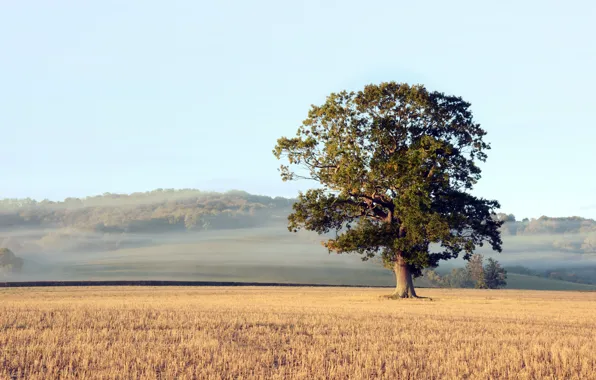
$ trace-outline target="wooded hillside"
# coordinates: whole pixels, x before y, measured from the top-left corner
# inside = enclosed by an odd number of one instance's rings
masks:
[[[246,228],[268,225],[274,223],[285,223],[293,201],[287,198],[252,195],[242,191],[231,191],[224,193],[204,192],[192,189],[175,190],[171,189],[160,189],[149,192],[128,194],[106,194],[84,198],[68,198],[61,202],[39,201],[28,199],[0,199],[0,245],[17,252],[107,250],[150,244],[150,236],[171,232],[199,232],[204,230]]]
[[[177,190],[170,189],[166,190],[159,189],[150,192],[127,194],[116,194],[106,193],[102,195],[84,198],[68,198],[61,202],[39,201],[28,199],[8,199],[0,200],[0,228],[18,228],[22,227],[33,228],[75,228],[89,231],[104,232],[160,232],[176,230],[198,230],[210,228],[232,228],[240,226],[244,227],[263,223],[275,216],[275,211],[289,211],[293,200],[284,198],[253,195],[240,191],[230,191],[225,193],[203,192],[191,189]]]
[[[153,191],[128,194],[106,194],[82,198],[68,198],[60,202],[46,200],[38,201],[31,199],[0,199],[0,247],[6,247],[15,252],[110,250],[126,247],[152,244],[150,237],[157,234],[172,232],[189,233],[213,230],[256,227],[277,224],[281,227],[287,224],[286,218],[292,207],[294,199],[253,195],[243,191],[230,191],[225,193],[205,192],[193,189],[158,189]],[[578,217],[552,218],[544,216],[537,219],[516,220],[514,215],[500,213],[496,217],[506,221],[502,228],[503,236],[546,236],[545,245],[551,249],[584,253],[596,253],[596,221]]]

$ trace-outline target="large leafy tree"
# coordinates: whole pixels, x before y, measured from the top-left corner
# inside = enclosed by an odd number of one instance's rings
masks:
[[[300,194],[289,217],[289,231],[304,229],[323,234],[335,233],[322,244],[330,251],[341,253],[355,252],[363,255],[363,261],[379,255],[386,266],[395,272],[396,282],[395,298],[416,297],[412,277],[421,275],[423,268],[436,266],[440,260],[452,259],[463,253],[464,259],[469,259],[476,247],[488,242],[494,250],[501,251],[500,227],[502,222],[497,219],[494,210],[500,207],[497,201],[478,198],[469,193],[482,174],[476,162],[487,160],[486,151],[491,147],[483,139],[486,133],[473,119],[469,104],[459,97],[428,91],[424,87],[392,82],[366,86],[362,91],[332,93],[322,106],[312,106],[295,137],[278,139],[274,152],[278,159],[285,158],[289,164],[281,166],[280,173],[284,181],[306,178],[318,182],[319,186]]]

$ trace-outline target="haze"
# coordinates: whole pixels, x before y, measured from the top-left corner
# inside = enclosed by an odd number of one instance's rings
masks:
[[[430,89],[455,94],[471,102],[476,120],[487,130],[492,149],[474,194],[501,202],[503,212],[516,214],[517,220],[542,216],[596,218],[596,181],[591,168],[596,159],[592,88],[596,87],[595,3],[588,1],[550,2],[537,1],[488,3],[461,1],[430,4],[398,1],[250,2],[141,1],[61,2],[5,2],[0,7],[0,188],[0,198],[61,201],[65,204],[2,205],[0,239],[27,262],[19,279],[217,279],[391,285],[393,275],[375,262],[361,263],[356,256],[329,256],[313,233],[290,234],[285,227],[291,201],[263,209],[232,211],[244,215],[242,221],[223,220],[218,226],[187,227],[186,221],[162,222],[180,216],[155,206],[188,199],[188,194],[170,193],[158,199],[135,198],[98,204],[76,204],[67,200],[108,193],[127,194],[167,188],[225,192],[234,188],[264,196],[292,198],[313,183],[281,183],[272,149],[278,136],[292,136],[312,104],[320,104],[329,93],[389,80],[424,84]],[[575,229],[571,232],[504,236],[504,254],[493,256],[506,266],[521,265],[540,271],[562,268],[593,268],[595,253],[581,248],[593,231]],[[104,223],[101,228],[68,219],[69,212],[102,209],[87,219]],[[153,214],[126,220],[126,210],[137,209],[148,206]],[[31,216],[46,210],[61,216],[32,222]],[[464,264],[459,260],[444,265],[444,269]],[[155,229],[146,228],[146,221],[157,220]],[[129,230],[109,230],[125,224]]]
[[[0,245],[10,249],[26,261],[23,270],[8,275],[10,281],[69,280],[160,280],[235,281],[363,285],[386,286],[393,282],[393,275],[376,260],[361,262],[359,255],[331,255],[319,244],[325,237],[310,232],[289,233],[286,221],[293,199],[252,195],[241,190],[223,193],[205,192],[190,189],[180,190],[161,189],[146,193],[124,194],[107,194],[79,199],[71,198],[61,202],[9,199],[0,201]],[[507,223],[503,226],[504,252],[500,255],[482,247],[478,252],[495,258],[508,268],[522,266],[548,278],[550,272],[567,272],[565,276],[586,284],[593,283],[596,266],[596,221],[582,218],[545,218],[517,221],[513,215],[499,214]],[[439,270],[443,272],[464,265],[462,259],[441,263]]]

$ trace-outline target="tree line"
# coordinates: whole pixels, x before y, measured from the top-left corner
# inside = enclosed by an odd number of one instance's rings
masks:
[[[158,189],[152,191],[127,194],[105,193],[101,195],[79,198],[67,198],[63,201],[35,200],[30,198],[20,199],[0,199],[0,228],[38,227],[74,228],[102,232],[155,232],[174,229],[195,230],[232,227],[242,225],[248,226],[259,223],[259,217],[266,214],[268,220],[273,216],[287,216],[282,212],[289,212],[296,199],[255,195],[242,191],[231,191],[223,193],[202,191],[194,189]],[[552,217],[542,216],[537,218],[517,220],[513,214],[497,213],[494,218],[504,222],[500,230],[504,236],[557,235],[584,234],[596,233],[596,220],[577,217]],[[570,250],[571,245],[562,239],[553,244],[557,247]],[[588,239],[585,248],[596,249],[596,240]]]
[[[552,236],[553,238],[547,242],[551,249],[558,251],[582,253],[596,253],[596,221],[592,219],[588,219],[575,216],[571,217],[558,217],[558,218],[543,216],[531,219],[525,218],[518,222],[513,214],[497,213],[496,218],[504,223],[501,228],[501,234],[504,236]]]
[[[150,192],[127,194],[116,194],[106,193],[102,195],[84,198],[68,198],[60,202],[46,200],[38,201],[31,199],[0,199],[0,228],[34,227],[75,228],[89,231],[104,232],[154,232],[178,230],[200,230],[212,227],[217,229],[250,226],[264,222],[284,210],[290,210],[292,199],[254,195],[241,191],[231,191],[224,193],[206,192],[190,189],[177,190],[171,189],[159,189]]]
[[[111,250],[151,244],[150,239],[134,236],[140,234],[157,234],[167,232],[198,232],[207,230],[256,227],[274,223],[284,223],[296,199],[255,195],[243,191],[215,192],[206,192],[194,189],[158,189],[152,191],[127,194],[106,194],[82,198],[67,198],[62,201],[23,199],[0,199],[0,247],[11,248],[14,252]],[[499,229],[504,236],[522,236],[551,235],[555,236],[547,244],[554,250],[592,253],[596,251],[596,224],[594,220],[576,217],[560,218],[543,217],[518,221],[513,214],[498,213],[494,218],[505,223]]]
[[[423,272],[425,279],[433,286],[445,288],[464,288],[493,289],[504,288],[507,284],[507,270],[502,267],[500,263],[492,258],[488,258],[486,264],[484,262],[484,256],[479,254],[472,255],[464,268],[454,268],[449,274],[441,275],[432,269],[425,269]]]
[[[596,221],[592,219],[588,219],[576,216],[568,217],[552,217],[542,216],[538,218],[524,218],[521,220],[517,220],[514,214],[499,213],[495,215],[497,219],[505,222],[500,231],[504,235],[515,235],[522,236],[526,235],[555,234],[571,234],[596,232]]]
[[[277,223],[284,223],[293,201],[286,198],[255,195],[242,191],[230,191],[223,193],[207,192],[191,189],[176,190],[172,189],[159,189],[149,192],[126,194],[106,194],[84,198],[68,198],[60,202],[25,199],[0,199],[0,247],[10,248],[13,252],[76,252],[114,250],[124,248],[152,245],[151,236],[171,232],[198,232],[212,230],[259,227]]]

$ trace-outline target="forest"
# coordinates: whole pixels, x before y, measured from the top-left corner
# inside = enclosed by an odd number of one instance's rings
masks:
[[[171,189],[158,189],[153,191],[129,194],[106,194],[83,198],[68,198],[61,202],[45,200],[39,201],[28,199],[0,199],[0,245],[15,252],[36,252],[44,250],[69,251],[111,250],[131,246],[149,244],[149,236],[174,232],[196,232],[200,231],[258,227],[283,222],[293,203],[291,199],[253,195],[240,191],[231,191],[224,193],[206,192],[190,189],[177,190]]]

